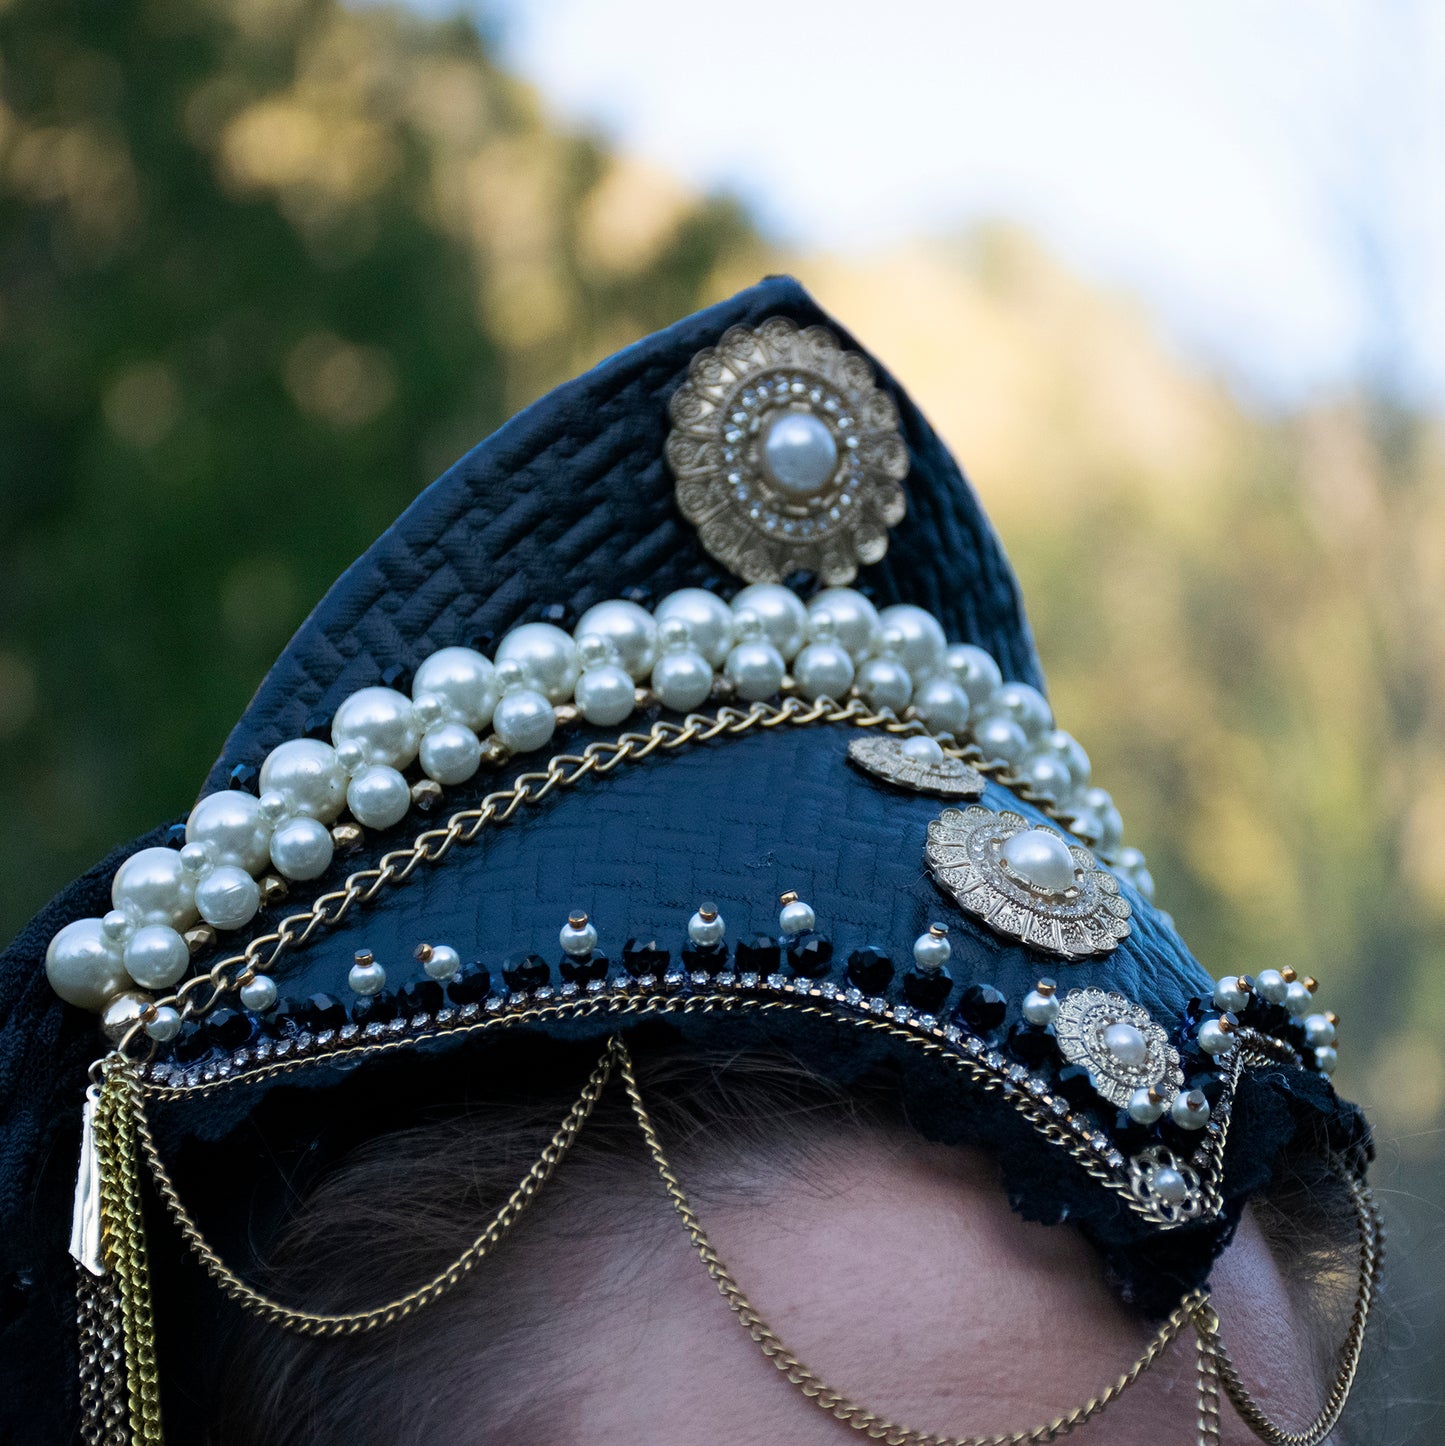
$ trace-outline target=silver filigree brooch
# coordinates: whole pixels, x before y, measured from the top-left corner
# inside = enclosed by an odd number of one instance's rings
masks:
[[[1061,1002],[1054,1028],[1059,1048],[1065,1059],[1086,1069],[1095,1091],[1118,1108],[1126,1108],[1136,1090],[1152,1088],[1171,1099],[1182,1088],[1183,1076],[1179,1057],[1163,1029],[1152,1020],[1147,1010],[1119,994],[1088,988],[1070,991]]]
[[[1060,834],[1012,812],[997,813],[975,805],[964,811],[948,809],[929,825],[924,857],[935,878],[963,909],[1003,934],[1069,960],[1110,953],[1130,932],[1130,905],[1120,896],[1117,882],[1083,846],[1069,844]]]
[[[748,582],[776,582],[795,570],[810,570],[829,586],[851,582],[860,565],[878,562],[888,550],[888,531],[904,517],[906,506],[901,484],[910,462],[893,401],[875,386],[871,365],[859,354],[844,351],[832,333],[821,327],[798,328],[786,318],[770,318],[755,329],[735,327],[691,361],[688,379],[670,399],[671,431],[666,448],[680,508],[711,555]]]
[[[970,798],[981,796],[987,786],[983,775],[967,763],[944,754],[939,744],[924,734],[911,737],[877,736],[858,737],[849,744],[848,758],[867,773],[898,787],[943,797]]]

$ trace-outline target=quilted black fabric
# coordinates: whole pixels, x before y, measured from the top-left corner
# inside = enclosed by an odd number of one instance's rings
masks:
[[[1016,1001],[1041,972],[1066,972],[970,926],[924,875],[922,834],[938,803],[888,792],[843,763],[844,732],[775,730],[654,759],[550,800],[295,953],[277,973],[284,994],[342,993],[351,950],[366,945],[407,982],[417,941],[449,942],[492,967],[517,948],[556,955],[556,931],[570,908],[586,907],[613,953],[627,936],[655,933],[675,948],[698,901],[715,897],[735,936],[772,928],[778,892],[792,887],[811,902],[840,952],[875,943],[905,964],[910,941],[935,917],[950,922],[957,980],[991,982]],[[639,584],[658,596],[718,575],[677,512],[663,455],[668,401],[694,354],[732,325],[785,315],[801,325],[825,323],[858,347],[790,278],[773,278],[631,347],[521,413],[447,472],[346,572],[288,645],[228,740],[203,792],[223,785],[234,764],[259,764],[272,745],[303,732],[303,721],[394,666],[412,667],[435,648],[501,633],[556,602],[576,611]],[[92,1020],[52,998],[40,962],[50,935],[69,919],[104,912],[115,866],[162,831],[126,845],[64,892],[0,958],[0,1442],[66,1442],[73,1430],[71,1276],[65,1246],[84,1072],[97,1051]],[[976,641],[995,655],[1007,677],[1042,683],[1014,578],[976,498],[917,409],[880,367],[880,380],[897,402],[911,457],[907,519],[894,531],[888,556],[859,579],[881,603],[912,601],[932,609],[953,639]],[[919,1125],[941,1139],[980,1138],[1009,1158],[1008,1189],[1018,1208],[1041,1219],[1074,1219],[1093,1233],[1126,1291],[1156,1309],[1206,1272],[1233,1219],[1149,1246],[1128,1216],[1002,1111],[979,1112],[916,1061],[899,1060]],[[1137,932],[1112,958],[1067,969],[1067,981],[1121,988],[1168,1024],[1209,979],[1163,919],[1137,898]],[[1263,1078],[1242,1103],[1231,1150],[1232,1178],[1251,1191],[1267,1180],[1272,1152],[1313,1119],[1349,1138],[1358,1126],[1322,1080]],[[198,1109],[167,1127],[168,1146],[196,1153],[195,1188],[222,1177],[258,1097]],[[843,1078],[881,1065],[878,1048],[802,1029],[787,1042]],[[206,1215],[238,1260],[255,1244],[253,1200],[218,1191]],[[305,1089],[288,1087],[282,1117],[321,1125],[340,1096],[292,1108]],[[399,1098],[427,1089],[413,1065],[386,1065],[386,1088]],[[315,885],[293,891],[288,911],[358,864],[353,854]],[[414,832],[411,820],[368,843],[362,863]],[[496,779],[448,794],[459,805]],[[220,1309],[197,1295],[190,1310]]]

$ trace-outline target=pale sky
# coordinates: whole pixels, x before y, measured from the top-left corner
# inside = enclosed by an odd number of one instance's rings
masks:
[[[1289,402],[1341,384],[1367,367],[1445,401],[1445,5],[1428,0],[1093,0],[829,0],[735,0],[709,6],[677,0],[496,0],[505,58],[535,84],[560,117],[597,127],[630,151],[664,164],[700,188],[726,188],[743,197],[767,232],[785,242],[857,253],[920,233],[948,232],[984,216],[1020,220],[1084,273],[1142,296],[1181,345],[1265,401]],[[429,10],[455,8],[444,0],[417,0]]]

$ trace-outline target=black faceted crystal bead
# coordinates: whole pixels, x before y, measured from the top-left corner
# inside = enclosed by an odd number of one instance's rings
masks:
[[[302,1022],[313,1031],[340,1028],[347,1020],[346,1009],[338,999],[326,993],[314,993],[305,1002],[301,1014]]]
[[[399,1000],[401,1012],[406,1015],[433,1014],[444,1006],[445,996],[441,983],[430,978],[411,982],[400,991]]]
[[[1094,1088],[1087,1069],[1082,1064],[1066,1063],[1058,1069],[1054,1084],[1054,1089],[1072,1104],[1079,1107],[1096,1103],[1099,1098]]]
[[[486,999],[490,991],[490,975],[487,969],[478,964],[469,964],[462,967],[447,984],[446,992],[451,1002],[457,1005],[478,1004]]]
[[[211,1045],[207,1030],[198,1023],[187,1022],[170,1047],[171,1056],[178,1064],[189,1064],[197,1062],[210,1052]]]
[[[786,951],[789,964],[797,975],[807,978],[820,978],[829,972],[833,954],[833,944],[827,937],[810,931],[791,936],[787,942]]]
[[[559,974],[564,981],[582,986],[595,980],[603,979],[607,976],[609,962],[606,954],[598,950],[593,950],[587,956],[581,957],[565,954],[559,964]]]
[[[380,676],[382,685],[406,694],[410,694],[413,681],[413,676],[411,670],[400,664],[393,664],[384,669]]]
[[[1001,992],[989,985],[973,984],[963,990],[955,1010],[961,1022],[976,1034],[986,1035],[1000,1028],[1004,1021],[1007,1010],[1007,1001]]]
[[[721,942],[706,945],[698,944],[690,941],[683,946],[681,955],[684,968],[690,973],[699,972],[710,974],[717,974],[726,970],[728,962],[728,953],[726,945]]]
[[[249,1043],[259,1029],[257,1018],[248,1011],[220,1008],[210,1012],[203,1023],[209,1042],[226,1051],[237,1049]]]
[[[529,991],[541,988],[550,982],[550,970],[545,960],[539,955],[528,953],[519,953],[508,957],[502,964],[502,974],[509,988],[516,991]]]
[[[394,991],[383,990],[374,995],[368,996],[358,996],[350,1006],[350,1015],[353,1023],[362,1027],[374,1023],[385,1023],[395,1018],[397,1014],[397,1001]]]
[[[737,941],[734,952],[735,968],[740,973],[752,973],[762,976],[771,975],[779,970],[781,955],[781,950],[777,939],[768,935],[756,934]]]
[[[267,1033],[276,1038],[294,1038],[308,1027],[304,1018],[305,1010],[304,1002],[290,997],[283,997],[264,1017],[264,1026]]]
[[[894,965],[890,957],[879,949],[869,946],[851,952],[847,964],[847,980],[866,995],[880,995],[886,990],[893,977]]]
[[[933,970],[925,970],[915,966],[909,969],[903,977],[903,992],[908,1003],[915,1009],[925,1014],[936,1015],[943,1007],[952,988],[953,979],[946,967]]]
[[[1218,1016],[1218,1010],[1214,1007],[1212,999],[1208,1000],[1197,996],[1189,1000],[1183,1013],[1182,1030],[1186,1036],[1193,1036],[1205,1019]]]
[[[1051,1026],[1041,1028],[1020,1020],[1009,1029],[1006,1044],[1008,1051],[1021,1062],[1030,1065],[1042,1064],[1052,1058],[1056,1044],[1056,1039]]]
[[[253,764],[238,764],[230,770],[228,777],[228,786],[232,789],[256,793],[259,777],[259,769]]]
[[[629,938],[624,945],[622,953],[622,963],[627,972],[635,978],[663,975],[669,965],[670,957],[668,950],[662,948],[654,938],[639,939]]]

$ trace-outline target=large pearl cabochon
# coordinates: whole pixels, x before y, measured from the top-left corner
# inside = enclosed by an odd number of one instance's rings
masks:
[[[1074,860],[1065,842],[1050,831],[1038,828],[1031,828],[1011,835],[1001,847],[1000,856],[1014,874],[1036,889],[1051,893],[1062,893],[1074,885]]]
[[[829,428],[819,417],[807,412],[789,411],[776,416],[768,426],[762,443],[762,461],[769,480],[780,490],[794,497],[809,497],[828,484],[836,469],[838,458],[837,445]]]

